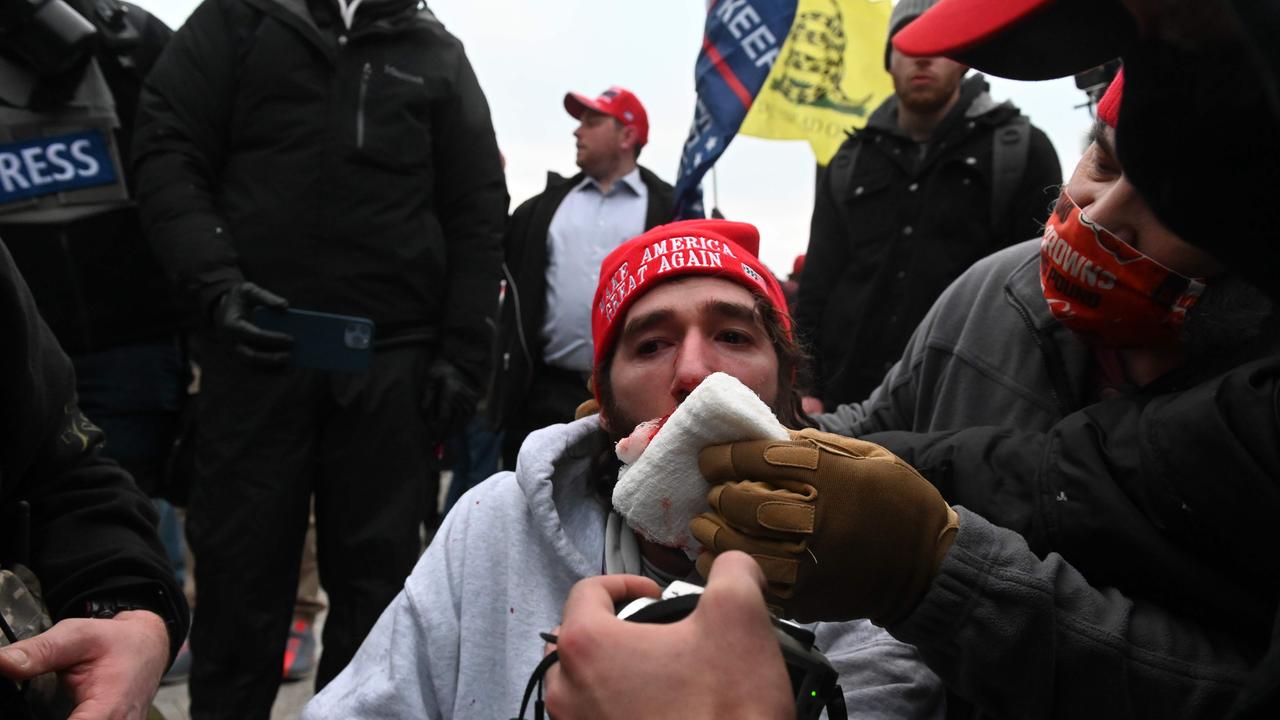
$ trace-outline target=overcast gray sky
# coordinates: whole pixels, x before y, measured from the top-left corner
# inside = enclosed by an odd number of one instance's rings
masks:
[[[571,175],[575,170],[572,132],[576,123],[562,110],[562,97],[569,90],[595,95],[614,83],[632,89],[646,106],[650,121],[650,139],[640,161],[672,183],[694,108],[693,66],[701,43],[705,13],[704,0],[429,0],[430,8],[464,44],[490,104],[498,142],[507,160],[507,179],[513,207],[542,189],[548,169]],[[795,255],[804,252],[813,197],[814,159],[804,141],[775,141],[737,136],[718,163],[719,203],[728,218],[755,223],[762,230],[761,260],[784,277]],[[1078,159],[1091,118],[1080,106],[1086,98],[1069,78],[1039,84],[991,78],[995,99],[1012,99],[1055,143],[1067,177]],[[194,0],[132,0],[177,28],[198,3]],[[709,205],[712,193],[709,178],[704,187]]]

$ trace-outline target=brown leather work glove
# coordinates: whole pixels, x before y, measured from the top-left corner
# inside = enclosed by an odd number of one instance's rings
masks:
[[[600,407],[598,402],[593,398],[589,398],[578,405],[575,411],[574,419],[576,420],[600,412]]]
[[[757,559],[768,581],[767,601],[787,617],[807,622],[868,618],[882,626],[904,617],[915,607],[931,581],[958,528],[958,516],[936,489],[910,466],[877,444],[808,429],[792,433],[791,441],[746,441],[704,448],[699,457],[699,470],[713,486],[708,496],[712,511],[693,519],[690,531],[708,551],[698,558],[698,570],[705,575],[716,553],[741,549]]]
[[[594,396],[595,393],[595,379],[594,374],[587,380],[587,388],[593,395],[593,396],[579,404],[575,410],[574,420],[576,420],[600,412],[600,407]]]

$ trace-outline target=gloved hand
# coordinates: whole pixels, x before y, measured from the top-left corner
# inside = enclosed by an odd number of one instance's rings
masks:
[[[248,281],[234,285],[220,297],[214,311],[214,325],[224,340],[233,343],[235,354],[243,360],[258,367],[275,368],[287,365],[292,357],[291,351],[294,341],[291,335],[262,329],[250,321],[252,311],[255,307],[262,306],[283,310],[289,306],[286,300]]]
[[[589,398],[578,405],[575,410],[574,419],[576,420],[590,415],[600,413],[600,408],[599,403],[593,398]]]
[[[802,621],[839,621],[866,617],[883,626],[908,615],[923,595],[958,530],[958,516],[936,489],[910,466],[879,445],[810,429],[792,433],[789,441],[764,440],[740,442],[704,448],[699,457],[699,470],[713,486],[708,496],[712,510],[692,520],[691,532],[708,551],[697,559],[698,570],[705,575],[716,553],[732,549],[748,552],[759,562],[768,581],[767,602],[778,607],[783,615]]]
[[[444,357],[436,357],[428,369],[421,406],[424,417],[431,432],[441,438],[462,429],[474,414],[480,398],[480,392],[465,374]]]
[[[594,374],[587,380],[587,390],[592,393],[593,397],[589,398],[578,405],[575,410],[574,419],[576,420],[600,412],[600,407],[594,396],[596,391],[595,384],[595,377]]]

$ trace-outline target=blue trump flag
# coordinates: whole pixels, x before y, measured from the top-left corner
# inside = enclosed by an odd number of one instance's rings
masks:
[[[708,10],[703,45],[695,66],[695,80],[697,99],[693,122],[683,149],[675,189],[677,219],[704,217],[699,183],[709,168],[715,163],[739,128],[779,54],[796,14],[796,0],[711,0]]]

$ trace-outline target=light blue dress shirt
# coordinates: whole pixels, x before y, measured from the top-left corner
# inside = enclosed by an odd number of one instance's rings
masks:
[[[546,313],[542,330],[543,356],[545,364],[567,370],[590,372],[592,362],[591,304],[597,284],[600,265],[609,252],[626,240],[643,232],[648,202],[648,191],[636,168],[614,183],[608,192],[603,192],[595,180],[588,177],[570,191],[553,216],[548,231],[548,262],[546,270]]]

